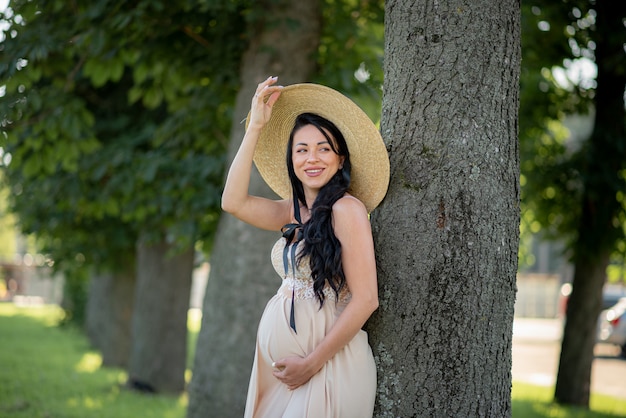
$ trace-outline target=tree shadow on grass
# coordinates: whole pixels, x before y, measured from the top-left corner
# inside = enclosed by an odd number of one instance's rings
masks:
[[[9,416],[13,418],[52,417],[80,418],[96,416],[103,418],[160,417],[165,418],[184,418],[186,404],[186,396],[146,396],[122,389],[126,376],[122,369],[102,368],[100,355],[89,347],[89,343],[81,331],[73,327],[59,327],[54,308],[38,308],[19,309],[0,303],[0,335],[2,342],[0,361],[2,368],[0,375],[0,417]]]

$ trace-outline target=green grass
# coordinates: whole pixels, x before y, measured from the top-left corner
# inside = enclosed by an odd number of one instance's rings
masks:
[[[597,394],[592,393],[590,401],[590,410],[579,408],[562,406],[552,402],[554,391],[553,387],[540,386],[519,382],[514,382],[512,390],[513,418],[549,417],[560,418],[609,418],[626,417],[626,399]]]
[[[144,395],[122,389],[127,376],[121,369],[101,368],[101,356],[90,348],[84,336],[77,329],[57,326],[64,313],[56,306],[32,307],[18,307],[8,303],[0,303],[0,418],[185,418],[187,396]],[[591,411],[552,404],[553,388],[513,382],[513,418],[571,417],[576,418],[614,418],[626,416],[626,400],[594,394],[591,399]],[[198,312],[190,312],[189,323],[191,352],[195,346],[200,320]]]
[[[59,308],[52,306],[21,308],[8,303],[0,303],[0,418],[122,418],[127,417],[184,418],[187,401],[186,397],[143,395],[122,389],[127,376],[124,371],[119,369],[101,368],[101,356],[90,348],[86,339],[79,331],[70,327],[57,327],[63,313]]]

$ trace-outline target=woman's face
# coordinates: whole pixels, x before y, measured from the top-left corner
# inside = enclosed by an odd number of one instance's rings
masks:
[[[335,153],[325,136],[320,132],[318,128],[312,125],[305,125],[294,134],[292,149],[292,158],[295,174],[302,183],[305,191],[312,191],[317,193],[321,187],[327,184],[330,180],[341,167],[344,158]],[[327,132],[328,136],[333,137]]]

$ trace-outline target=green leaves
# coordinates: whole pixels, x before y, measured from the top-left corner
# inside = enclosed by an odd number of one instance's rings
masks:
[[[67,252],[81,253],[91,262],[108,263],[102,255],[128,252],[129,244],[125,239],[118,240],[120,230],[128,231],[123,236],[132,240],[138,230],[149,229],[188,243],[198,238],[197,231],[208,243],[216,225],[225,149],[231,117],[230,112],[235,96],[240,55],[244,49],[242,2],[229,2],[228,8],[208,2],[187,1],[171,4],[146,0],[130,3],[118,0],[99,0],[78,4],[55,0],[48,2],[10,2],[15,14],[9,23],[17,36],[6,36],[0,57],[0,77],[6,85],[5,95],[0,102],[1,131],[6,137],[1,146],[12,158],[11,164],[3,169],[10,184],[21,191],[12,195],[12,209],[18,212],[23,230],[36,233],[45,247],[56,258],[72,259]],[[91,245],[93,233],[110,238],[103,241],[111,247],[105,252]],[[63,248],[57,243],[62,236]]]
[[[104,58],[96,57],[86,60],[82,70],[84,76],[90,78],[93,86],[96,87],[102,87],[108,82],[119,82],[124,72],[124,62],[122,58],[113,56]]]
[[[319,73],[315,80],[344,92],[362,107],[374,121],[380,119],[383,76],[382,64],[384,48],[383,36],[384,30],[384,2],[376,0],[360,1],[339,1],[329,0],[324,2],[323,13],[325,25],[318,53]]]
[[[614,56],[623,59],[622,37],[599,21],[600,13],[595,11],[601,5],[585,0],[569,0],[558,2],[534,0],[523,3],[521,103],[520,110],[520,150],[523,185],[522,190],[523,210],[533,214],[523,218],[534,225],[541,224],[543,236],[562,239],[570,245],[570,249],[590,253],[604,246],[613,246],[623,238],[624,207],[617,209],[616,195],[625,188],[626,182],[617,175],[626,162],[623,102],[624,83],[619,81],[619,67],[614,65],[607,55],[611,44],[618,42],[620,47]],[[610,74],[604,80],[604,100],[597,101],[599,79],[583,78],[574,68],[586,63],[598,69],[598,73],[608,70]],[[582,221],[583,207],[594,206],[592,219],[597,219],[600,225],[594,226]],[[620,28],[624,17],[605,11],[604,16],[617,22]],[[597,115],[609,115],[613,123],[597,122]],[[587,236],[588,243],[581,236],[581,226],[591,231]],[[619,103],[608,101],[617,96]],[[607,91],[617,92],[616,95],[606,95]],[[592,132],[595,113],[596,125]],[[610,126],[613,132],[604,131]],[[605,54],[596,56],[603,49]],[[569,79],[563,79],[569,72]]]

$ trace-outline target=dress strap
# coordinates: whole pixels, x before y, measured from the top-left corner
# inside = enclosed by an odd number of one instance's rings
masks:
[[[296,219],[297,223],[291,223],[287,224],[280,229],[286,241],[283,251],[283,261],[285,274],[288,274],[289,270],[289,258],[291,258],[291,262],[294,280],[296,276],[296,252],[298,243],[302,238],[302,226],[299,208],[299,204],[295,198],[294,200],[294,216]],[[292,290],[292,297],[290,313],[290,326],[297,335],[295,321],[295,308],[294,304],[295,298],[295,286]]]

